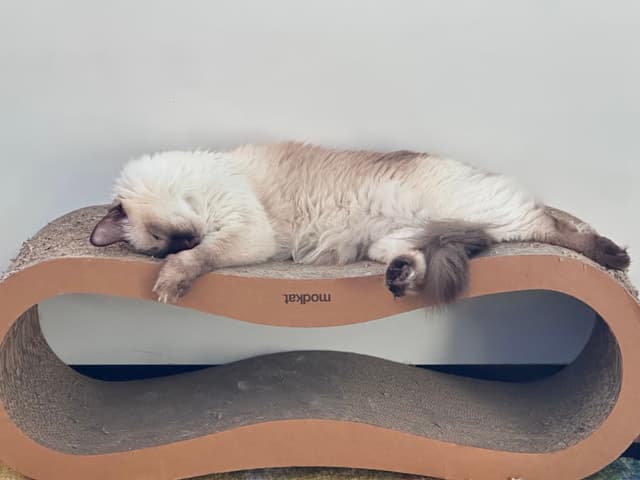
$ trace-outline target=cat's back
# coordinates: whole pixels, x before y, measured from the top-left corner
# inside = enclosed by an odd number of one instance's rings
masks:
[[[424,164],[430,160],[428,154],[404,150],[385,152],[379,152],[364,150],[346,150],[328,148],[302,142],[282,142],[264,145],[249,145],[241,147],[233,153],[245,166],[244,171],[258,183],[264,182],[288,186],[287,191],[302,187],[308,194],[315,190],[324,191],[328,189],[333,191],[346,190],[351,191],[370,184],[408,182],[423,169]]]
[[[317,226],[344,225],[364,216],[407,218],[424,213],[426,182],[431,159],[428,155],[410,151],[378,152],[362,150],[338,150],[302,143],[286,142],[264,145],[247,145],[234,151],[233,155],[251,182],[258,197],[270,217],[277,223],[302,225],[313,224]]]

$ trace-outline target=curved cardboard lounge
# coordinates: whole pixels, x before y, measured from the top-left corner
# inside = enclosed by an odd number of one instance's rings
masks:
[[[214,472],[280,466],[337,466],[387,470],[452,479],[580,479],[604,467],[631,444],[640,431],[640,309],[636,293],[624,274],[609,272],[573,252],[541,244],[502,244],[473,262],[468,297],[523,290],[554,290],[574,297],[590,306],[600,318],[586,347],[573,363],[551,377],[529,383],[501,383],[452,376],[362,355],[324,351],[279,353],[181,375],[131,382],[104,382],[79,375],[54,356],[40,332],[36,304],[46,298],[67,293],[93,293],[153,300],[151,287],[160,264],[116,246],[97,250],[87,243],[89,231],[105,207],[90,207],[59,218],[27,242],[0,284],[0,460],[26,475],[38,479],[178,479]],[[281,326],[328,326],[363,322],[422,307],[420,299],[393,300],[383,287],[381,265],[362,263],[343,268],[313,267],[278,264],[224,270],[202,277],[182,302],[182,306],[246,321]]]

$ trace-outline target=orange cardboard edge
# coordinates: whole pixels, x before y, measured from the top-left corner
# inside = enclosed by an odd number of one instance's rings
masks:
[[[479,258],[472,261],[470,285],[466,297],[534,289],[553,290],[573,296],[593,308],[607,323],[619,345],[623,372],[619,397],[609,416],[584,440],[565,449],[547,453],[515,453],[453,444],[361,423],[313,419],[265,422],[241,427],[185,441],[131,451],[97,455],[74,455],[51,450],[32,441],[10,419],[4,408],[0,408],[0,460],[24,475],[40,480],[62,480],[91,478],[95,480],[134,479],[172,480],[217,472],[270,467],[301,466],[322,466],[376,469],[432,476],[454,480],[537,479],[580,479],[601,469],[620,455],[640,433],[640,308],[636,300],[609,274],[580,260],[552,255],[515,255]],[[182,306],[245,321],[270,325],[314,327],[359,323],[418,308],[422,305],[418,298],[395,300],[385,291],[381,277],[310,280],[296,280],[238,277],[213,273],[203,276],[181,302]],[[151,287],[159,265],[148,261],[104,258],[59,258],[38,263],[24,269],[0,283],[0,334],[3,338],[15,320],[30,307],[50,297],[68,293],[90,293],[153,300]],[[283,294],[313,292],[331,295],[331,302],[302,304],[285,302]]]

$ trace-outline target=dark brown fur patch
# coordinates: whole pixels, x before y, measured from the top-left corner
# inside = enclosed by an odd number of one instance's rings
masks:
[[[390,152],[377,154],[377,158],[375,158],[374,163],[383,162],[391,162],[412,161],[416,158],[420,156],[427,156],[424,154],[420,154],[412,151],[404,150]]]

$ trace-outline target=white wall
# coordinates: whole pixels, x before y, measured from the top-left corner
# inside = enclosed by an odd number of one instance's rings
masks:
[[[159,303],[99,296],[75,295],[50,299],[40,306],[43,331],[53,349],[67,364],[222,364],[255,355],[294,350],[340,350],[372,355],[403,363],[424,364],[541,363],[560,364],[574,359],[589,338],[595,315],[589,307],[568,296],[553,292],[539,292],[513,293],[462,301],[444,310],[439,309],[426,315],[422,309],[361,324],[324,328],[298,328],[257,325]]]
[[[640,228],[635,207],[640,204],[638,131],[640,124],[640,3],[633,1],[413,1],[325,0],[305,3],[294,0],[160,1],[69,1],[45,2],[0,0],[0,213],[1,217],[0,260],[5,265],[23,240],[50,219],[79,206],[108,201],[110,183],[124,160],[150,150],[199,147],[220,148],[243,142],[292,138],[342,146],[392,149],[407,148],[446,154],[518,177],[550,204],[572,211],[617,240],[630,245],[632,256],[640,246]],[[151,331],[143,320],[139,328],[127,331],[164,350],[171,336],[165,323]],[[74,337],[74,318],[46,317],[51,338]],[[120,340],[116,331],[102,332],[96,350],[110,351]],[[86,350],[79,359],[73,343],[66,342],[67,355],[88,363],[101,356]],[[505,342],[498,350],[507,361],[522,359]],[[497,325],[474,334],[480,343],[501,329]],[[529,322],[544,322],[547,337],[554,335],[555,323],[531,316]],[[193,335],[198,322],[184,321],[184,330]],[[640,284],[640,268],[632,268],[632,278]],[[127,358],[147,361],[130,350]],[[450,361],[463,353],[452,348]],[[189,361],[189,342],[182,347]],[[151,318],[152,310],[138,312]]]

